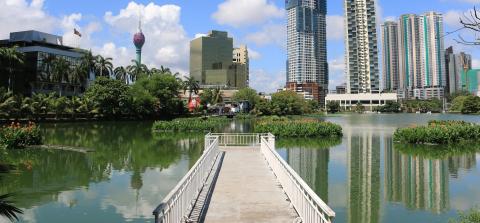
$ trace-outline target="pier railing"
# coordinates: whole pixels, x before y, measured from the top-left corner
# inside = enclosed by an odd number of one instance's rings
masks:
[[[285,193],[286,193],[295,209],[304,223],[330,223],[335,216],[335,212],[322,200],[318,196],[304,181],[275,150],[275,137],[271,134],[269,134],[261,137],[261,150],[271,168],[282,186]]]
[[[220,162],[217,162],[220,152],[219,147],[224,146],[260,147],[260,150],[282,187],[303,223],[331,223],[336,213],[322,200],[318,196],[275,150],[275,137],[271,134],[245,134],[211,133],[205,136],[205,150],[203,154],[192,168],[154,211],[155,219],[155,223],[175,223],[188,221],[188,215],[192,209],[198,196],[212,171]]]
[[[165,198],[162,202],[153,212],[156,223],[173,223],[186,222],[188,218],[188,214],[192,209],[198,196],[206,182],[208,177],[213,172],[214,166],[218,164],[217,160],[219,156],[219,136],[207,136],[205,139],[205,144],[206,146],[203,154],[190,170],[177,185]]]

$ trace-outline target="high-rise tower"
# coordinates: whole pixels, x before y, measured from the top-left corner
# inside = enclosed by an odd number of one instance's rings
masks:
[[[386,21],[382,26],[381,33],[382,31],[382,43],[383,55],[382,59],[383,67],[383,87],[384,91],[393,91],[398,89],[399,85],[399,73],[398,50],[398,23],[390,21]]]
[[[355,94],[362,93],[379,93],[380,89],[378,58],[378,49],[376,25],[376,19],[375,0],[345,0],[345,26],[346,64],[347,86],[347,93]]]
[[[294,90],[300,90],[311,94],[323,105],[324,99],[328,90],[328,82],[329,80],[327,58],[326,29],[326,0],[286,0],[286,8],[288,17],[287,28],[287,88]]]
[[[141,60],[142,48],[145,42],[145,37],[142,31],[141,26],[141,20],[139,20],[138,32],[135,35],[134,33],[133,42],[136,48],[136,53],[137,59],[136,57],[137,62],[141,64]]]

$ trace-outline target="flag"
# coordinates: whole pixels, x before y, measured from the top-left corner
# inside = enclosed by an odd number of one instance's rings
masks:
[[[74,28],[74,34],[80,37],[82,37],[82,35],[78,30]]]

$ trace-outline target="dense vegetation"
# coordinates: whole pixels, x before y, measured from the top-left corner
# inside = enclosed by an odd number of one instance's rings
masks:
[[[470,95],[468,96],[459,96],[454,99],[453,99],[450,111],[455,112],[460,112],[463,114],[473,114],[480,113],[480,97]]]
[[[339,125],[314,119],[298,119],[278,118],[272,117],[264,119],[258,121],[255,126],[254,131],[258,133],[271,133],[276,136],[283,137],[337,137],[342,136],[342,129]]]
[[[295,92],[291,91],[281,91],[272,95],[272,100],[269,101],[265,100],[260,100],[255,106],[254,113],[261,116],[278,115],[276,116],[297,115],[301,115],[315,112],[318,108],[318,103],[315,101],[311,101],[303,99],[302,97]]]
[[[427,112],[433,112],[438,113],[442,112],[443,108],[442,107],[442,101],[436,98],[428,100],[410,100],[406,101],[403,103],[404,109],[405,111],[414,113],[415,112],[419,111],[424,113]]]
[[[34,124],[30,122],[26,125],[22,125],[19,123],[12,123],[8,126],[0,127],[0,149],[16,149],[31,145],[40,145],[42,142],[42,138],[39,127]]]
[[[468,141],[476,141],[480,140],[480,125],[473,124],[464,122],[454,121],[433,121],[426,126],[422,126],[406,128],[397,129],[394,135],[394,140],[398,142],[416,144],[447,144],[463,142]]]
[[[170,121],[156,121],[153,125],[152,130],[155,132],[210,132],[222,127],[226,125],[230,120],[226,118],[214,117],[210,117],[208,118],[183,118],[177,119]]]
[[[480,210],[477,206],[477,208],[471,208],[470,210],[463,212],[459,212],[459,215],[457,219],[453,219],[448,222],[451,223],[480,223]]]

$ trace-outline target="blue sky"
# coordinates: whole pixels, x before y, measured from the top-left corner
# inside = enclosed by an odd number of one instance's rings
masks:
[[[139,11],[144,24],[143,31],[148,39],[144,49],[144,62],[150,66],[165,65],[183,74],[188,74],[188,56],[189,41],[197,35],[206,33],[212,29],[228,31],[233,38],[236,45],[247,44],[251,52],[251,85],[258,90],[270,92],[282,86],[285,81],[285,62],[286,58],[285,45],[285,21],[284,0],[160,0],[156,1],[94,0],[71,1],[67,0],[0,0],[0,21],[2,25],[0,32],[0,38],[6,38],[9,32],[30,29],[34,29],[64,36],[64,42],[69,45],[82,47],[113,58],[115,65],[128,65],[135,55],[131,37],[136,30]],[[436,11],[444,14],[446,32],[458,28],[458,17],[475,5],[480,6],[480,0],[419,0],[415,1],[397,0],[378,0],[377,13],[380,21],[390,20],[404,13],[422,13],[428,11]],[[343,0],[329,0],[328,5],[328,53],[331,77],[331,87],[342,83],[344,78],[343,63],[344,54],[343,21]],[[480,47],[457,45],[454,40],[458,35],[451,35],[445,39],[445,46],[454,45],[456,51],[466,51],[474,56],[474,65],[480,67]],[[80,38],[73,35],[73,28],[80,30],[84,36]]]

